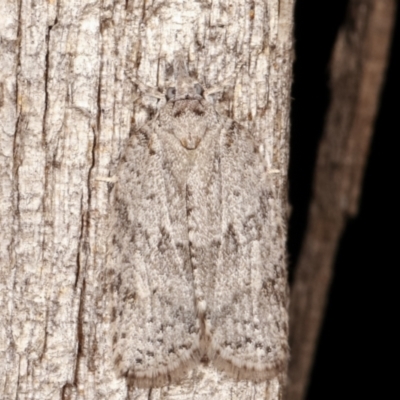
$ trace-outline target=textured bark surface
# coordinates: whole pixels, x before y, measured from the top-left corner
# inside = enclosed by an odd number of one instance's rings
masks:
[[[280,202],[280,214],[286,217],[286,184],[288,153],[289,110],[292,58],[293,0],[220,1],[138,1],[2,0],[0,4],[0,219],[0,308],[0,399],[42,399],[188,399],[279,399],[282,388],[279,381],[260,384],[231,381],[208,366],[202,366],[180,385],[161,389],[141,390],[129,389],[124,380],[116,379],[108,352],[109,317],[106,312],[106,305],[96,301],[99,271],[104,267],[109,186],[98,177],[111,176],[132,125],[142,123],[150,117],[137,99],[141,95],[127,77],[127,73],[150,86],[164,88],[168,67],[177,51],[187,55],[189,67],[208,88],[233,77],[230,91],[226,91],[219,104],[219,111],[242,123],[264,140],[266,160],[270,169],[275,171],[274,183]]]
[[[347,18],[337,37],[331,63],[331,103],[328,112],[323,136],[319,149],[317,163],[315,168],[313,201],[310,206],[308,226],[297,266],[296,266],[290,304],[291,360],[289,368],[289,383],[287,400],[300,400],[306,398],[306,391],[330,285],[337,247],[348,218],[353,217],[357,214],[363,176],[378,107],[383,80],[388,60],[388,54],[394,22],[396,2],[392,0],[352,0],[349,4]]]

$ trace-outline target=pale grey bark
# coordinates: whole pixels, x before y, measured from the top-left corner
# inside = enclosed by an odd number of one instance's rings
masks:
[[[268,166],[276,172],[274,181],[280,201],[278,218],[286,218],[286,187],[288,152],[289,110],[292,58],[293,0],[219,1],[134,1],[2,0],[0,4],[0,284],[0,399],[123,399],[127,398],[234,399],[278,399],[283,389],[278,381],[261,384],[231,381],[208,366],[200,367],[182,385],[161,389],[129,391],[124,381],[116,379],[107,350],[109,322],[105,304],[96,301],[99,271],[104,268],[106,227],[109,196],[108,184],[97,178],[111,175],[134,120],[137,125],[147,119],[146,109],[135,103],[139,93],[127,78],[126,72],[150,86],[165,88],[167,67],[177,52],[187,55],[190,67],[207,86],[217,85],[232,77],[232,89],[220,101],[219,110],[245,125],[263,138]]]

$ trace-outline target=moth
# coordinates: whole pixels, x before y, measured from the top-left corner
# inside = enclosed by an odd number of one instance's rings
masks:
[[[217,113],[210,97],[200,84],[188,74],[186,64],[181,61],[175,63],[175,85],[167,89],[164,103],[154,118],[131,135],[123,151],[116,173],[117,181],[112,192],[109,250],[106,279],[112,301],[112,343],[113,359],[117,372],[138,387],[160,386],[181,379],[189,369],[205,361],[237,379],[260,381],[279,376],[286,368],[288,349],[287,291],[284,241],[285,229],[275,214],[273,193],[269,176],[259,144],[252,134],[235,121]]]

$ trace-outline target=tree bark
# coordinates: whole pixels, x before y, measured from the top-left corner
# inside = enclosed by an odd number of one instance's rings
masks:
[[[278,171],[274,176],[274,189],[280,202],[276,208],[277,218],[286,219],[287,206],[286,187],[288,155],[289,111],[292,59],[293,0],[224,1],[213,3],[205,0],[156,2],[111,0],[58,1],[36,0],[3,0],[0,4],[0,124],[1,138],[0,165],[0,236],[0,305],[2,309],[0,328],[0,393],[1,399],[93,399],[158,398],[279,399],[283,384],[277,380],[260,384],[232,381],[209,366],[201,366],[179,385],[156,389],[128,389],[125,380],[116,378],[108,354],[109,319],[104,303],[96,301],[99,273],[104,267],[106,245],[109,186],[98,177],[111,176],[131,127],[148,119],[145,108],[137,106],[138,93],[127,78],[126,72],[150,86],[164,88],[168,66],[177,51],[188,56],[189,67],[208,88],[234,76],[231,92],[225,93],[218,104],[218,110],[245,125],[264,140],[266,161],[270,169]]]
[[[363,176],[379,102],[380,93],[387,64],[392,31],[394,24],[396,4],[394,0],[352,0],[349,4],[347,18],[337,37],[331,63],[331,103],[327,115],[323,137],[319,149],[317,163],[315,169],[313,197],[310,207],[308,225],[299,259],[295,270],[290,309],[290,345],[292,353],[289,369],[289,382],[287,400],[300,400],[306,398],[306,391],[333,272],[334,261],[339,241],[346,225],[347,220],[357,214]]]

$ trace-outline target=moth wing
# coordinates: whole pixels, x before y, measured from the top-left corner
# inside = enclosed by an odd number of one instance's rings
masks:
[[[113,298],[112,322],[114,363],[120,375],[125,376],[137,386],[159,386],[175,378],[179,378],[187,368],[196,363],[199,357],[199,325],[194,303],[193,280],[188,247],[185,204],[178,183],[168,167],[172,164],[169,159],[176,156],[171,148],[164,149],[157,126],[153,125],[142,129],[130,139],[119,165],[117,175],[118,180],[114,188],[111,241],[111,250],[108,263],[108,277]]]
[[[220,180],[214,183],[219,192],[221,207],[218,217],[220,225],[220,245],[216,261],[208,266],[209,286],[205,293],[207,308],[205,320],[205,329],[208,340],[209,356],[217,367],[240,379],[265,380],[278,375],[286,368],[288,352],[287,338],[288,328],[287,305],[287,283],[284,240],[285,226],[279,220],[279,215],[276,211],[279,199],[275,198],[262,155],[256,142],[250,133],[231,120],[221,131],[219,153],[220,165],[219,172]]]

